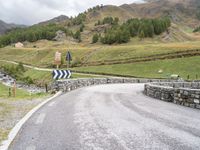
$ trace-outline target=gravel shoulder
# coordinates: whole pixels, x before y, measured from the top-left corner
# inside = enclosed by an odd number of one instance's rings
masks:
[[[0,99],[0,143],[4,140],[6,140],[8,135],[10,131],[20,119],[24,117],[29,111],[37,105],[42,102],[47,98],[50,96],[44,96],[46,97],[36,99],[18,100]]]

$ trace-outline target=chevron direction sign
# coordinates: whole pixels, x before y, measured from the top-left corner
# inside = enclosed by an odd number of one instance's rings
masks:
[[[69,70],[53,70],[53,79],[64,79],[72,77],[71,76],[71,71]]]

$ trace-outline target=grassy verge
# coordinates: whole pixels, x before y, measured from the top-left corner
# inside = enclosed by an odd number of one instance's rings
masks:
[[[2,141],[6,139],[9,133],[9,130],[4,129],[0,129],[0,141]]]
[[[31,109],[38,104],[44,100],[48,95],[45,93],[31,94],[28,92],[24,90],[18,89],[16,91],[16,97],[13,97],[13,95],[9,96],[9,87],[2,84],[0,84],[0,142],[6,139],[10,130],[18,121],[22,117]]]
[[[47,95],[45,93],[31,94],[30,93],[26,91],[21,89],[17,89],[16,92],[16,97],[14,98],[13,96],[9,96],[9,88],[11,87],[8,87],[2,84],[0,84],[0,98],[5,99],[17,100],[20,99],[30,99],[39,98]],[[12,92],[12,87],[11,89],[11,94]]]
[[[48,71],[40,71],[28,68],[27,67],[23,73],[20,73],[20,77],[24,77],[22,79],[22,83],[24,78],[25,80],[26,78],[30,79],[32,83],[38,86],[44,87],[46,83],[48,86],[50,83],[54,81],[52,77],[52,72]],[[72,73],[71,79],[72,78],[94,78],[97,76],[85,74]],[[17,65],[5,63],[1,63],[0,66],[0,68],[3,67],[13,68],[17,66]],[[99,77],[101,77],[100,75]]]
[[[119,74],[120,75],[128,75],[140,77],[157,78],[167,78],[172,74],[177,74],[181,76],[182,78],[187,79],[188,74],[189,75],[191,80],[192,79],[196,79],[196,74],[198,79],[200,79],[200,56],[195,56],[197,57],[183,58],[176,59],[170,60],[163,60],[147,62],[140,63],[126,64],[112,65],[98,66],[84,67],[76,68],[75,70],[81,71],[85,71],[99,73]],[[163,70],[163,73],[158,73],[159,70]]]

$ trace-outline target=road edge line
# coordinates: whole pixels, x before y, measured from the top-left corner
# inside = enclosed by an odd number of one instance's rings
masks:
[[[43,102],[41,103],[36,106],[25,115],[11,130],[9,133],[8,138],[8,139],[2,142],[0,146],[0,150],[6,150],[8,149],[10,145],[13,141],[19,132],[22,127],[31,116],[43,106],[55,98],[61,95],[62,94],[61,90],[60,92],[58,92],[53,96],[49,98]]]

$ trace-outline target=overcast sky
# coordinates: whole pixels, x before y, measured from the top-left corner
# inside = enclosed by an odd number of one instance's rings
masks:
[[[39,22],[47,20],[60,15],[74,16],[81,12],[82,12],[91,7],[102,4],[107,5],[105,4],[120,5],[125,3],[129,3],[140,2],[143,0],[0,0],[0,20],[2,20],[9,23],[14,22],[12,23],[31,25],[31,24],[35,24]]]

